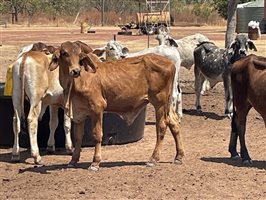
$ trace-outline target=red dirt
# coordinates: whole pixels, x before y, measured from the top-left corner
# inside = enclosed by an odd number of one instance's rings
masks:
[[[202,97],[203,114],[197,114],[194,107],[195,97],[193,86],[193,70],[189,71],[182,68],[180,74],[182,82],[184,117],[181,123],[181,128],[185,150],[185,156],[183,165],[176,165],[171,163],[175,155],[174,141],[169,131],[167,131],[161,155],[161,160],[156,167],[146,167],[145,163],[150,157],[154,147],[156,137],[154,111],[152,107],[148,105],[144,138],[137,142],[123,145],[103,146],[102,151],[103,160],[99,172],[93,172],[87,169],[92,159],[94,148],[83,148],[80,161],[76,168],[67,168],[67,164],[70,160],[70,156],[65,155],[59,151],[54,155],[47,155],[42,151],[44,166],[35,166],[28,150],[22,149],[22,162],[14,164],[10,162],[12,148],[0,148],[0,199],[233,199],[265,199],[266,195],[266,148],[266,140],[265,127],[261,116],[252,109],[248,117],[246,140],[249,151],[254,162],[252,166],[243,166],[240,160],[235,161],[229,160],[228,145],[230,134],[230,120],[222,116],[224,107],[223,87],[220,83],[206,95]],[[65,40],[81,40],[98,47],[102,46],[111,39],[118,29],[112,28],[108,31],[98,28],[95,35],[85,34],[79,34],[78,28],[61,29],[53,28],[37,30],[16,30],[11,28],[2,31],[2,47],[13,54],[2,58],[1,63],[7,64],[12,63],[16,55],[16,50],[22,45],[37,41],[41,41],[56,45]],[[179,38],[197,32],[203,33],[222,46],[224,35],[224,28],[200,27],[175,28],[171,30],[174,37]],[[118,40],[126,46],[138,48],[147,46],[144,39],[148,36],[118,36]],[[258,48],[264,49],[262,40],[255,42]],[[157,44],[152,37],[151,44]],[[262,38],[265,42],[265,34]]]

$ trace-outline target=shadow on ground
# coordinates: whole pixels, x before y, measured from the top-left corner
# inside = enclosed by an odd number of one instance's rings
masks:
[[[255,168],[262,169],[266,170],[266,161],[257,160],[253,160],[253,164],[245,165],[242,162],[241,158],[234,160],[228,157],[202,157],[201,160],[207,162],[218,163],[222,163],[233,166],[238,167],[244,167]]]

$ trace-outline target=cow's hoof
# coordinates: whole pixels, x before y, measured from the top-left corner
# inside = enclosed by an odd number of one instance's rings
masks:
[[[233,115],[233,113],[225,113],[225,117],[226,117],[231,120]]]
[[[89,170],[95,171],[99,171],[99,163],[92,163],[89,168]]]
[[[238,155],[233,156],[232,155],[230,159],[235,160],[241,159],[239,158],[241,157],[237,154]]]
[[[201,93],[202,97],[203,96],[207,95],[207,92],[202,90]]]
[[[157,162],[155,159],[150,159],[146,164],[147,167],[152,167],[156,166]]]
[[[201,106],[197,106],[196,109],[196,110],[198,113],[202,113],[202,109]]]
[[[69,168],[75,168],[77,165],[77,163],[75,162],[69,162],[67,166]]]
[[[253,161],[251,160],[243,160],[243,165],[248,166],[252,165],[253,163]]]
[[[74,150],[73,148],[71,149],[66,148],[66,154],[68,155],[72,155]]]
[[[20,155],[12,155],[11,160],[11,161],[15,163],[20,162]]]
[[[55,150],[55,146],[47,146],[46,151],[48,154],[54,154]]]
[[[38,157],[34,158],[34,164],[39,165],[43,164],[42,163],[42,161],[41,156],[36,156]]]
[[[176,158],[173,163],[179,165],[181,165],[183,163],[181,158]]]

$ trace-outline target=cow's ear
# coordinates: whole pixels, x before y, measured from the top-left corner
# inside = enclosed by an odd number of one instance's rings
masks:
[[[235,50],[236,48],[236,46],[237,42],[236,41],[232,42],[229,46],[228,49],[232,49]]]
[[[250,40],[248,40],[248,46],[250,50],[258,51],[257,50],[257,49],[254,43]]]
[[[80,53],[80,61],[79,61],[81,66],[84,66],[84,69],[88,72],[90,72],[95,73],[96,71],[96,66],[90,57],[88,57],[88,55],[84,53]]]
[[[170,44],[170,46],[178,47],[178,45],[175,41],[174,39],[169,36],[168,38],[167,38]]]
[[[105,48],[101,49],[100,48],[98,49],[94,49],[92,53],[98,56],[99,57],[103,56],[103,55],[105,52],[106,51]]]
[[[56,50],[53,55],[51,61],[49,65],[49,70],[51,71],[55,70],[58,66],[58,61],[60,54],[60,50]]]
[[[126,47],[124,47],[123,49],[122,47],[122,52],[123,54],[127,54],[129,51],[130,50]]]

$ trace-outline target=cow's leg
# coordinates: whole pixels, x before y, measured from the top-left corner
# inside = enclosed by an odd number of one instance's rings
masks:
[[[246,123],[247,115],[250,108],[247,110],[243,110],[246,112],[244,112],[241,110],[238,115],[238,132],[240,143],[240,153],[242,160],[244,164],[252,164],[252,161],[249,155],[245,142]]]
[[[195,86],[196,100],[195,107],[196,105],[196,110],[199,112],[201,112],[202,107],[201,109],[200,97],[202,88],[202,86],[204,79],[203,75],[199,72],[195,72]],[[195,71],[197,71],[196,69]]]
[[[99,165],[101,161],[102,158],[101,153],[101,149],[102,135],[103,137],[102,130],[102,123],[103,113],[98,113],[100,114],[95,114],[95,116],[91,117],[92,130],[92,134],[94,138],[95,142],[95,150],[92,165],[91,163],[90,169],[95,171],[99,170]]]
[[[238,132],[237,125],[238,127],[237,120],[237,114],[234,110],[231,122],[231,133],[229,145],[229,149],[228,149],[231,155],[231,159],[235,160],[235,159],[239,158],[239,154],[237,152],[237,144]]]
[[[237,145],[237,136],[239,136],[240,142],[240,153],[244,164],[247,164],[252,163],[252,162],[245,144],[245,138],[246,122],[247,118],[246,117],[248,113],[251,108],[251,105],[247,104],[238,104],[237,103],[238,107],[234,113],[232,121],[232,129],[229,146],[229,151],[231,154],[231,158],[237,158],[236,143]]]
[[[178,112],[179,120],[183,117],[182,104],[182,91],[180,85],[181,84],[178,84],[178,88],[177,103],[177,112],[176,110],[177,114]]]
[[[64,123],[65,139],[65,147],[67,154],[72,154],[73,150],[73,146],[71,138],[71,121],[70,117],[68,117],[65,113],[64,116]]]
[[[169,127],[172,134],[173,135],[176,147],[176,155],[174,161],[175,164],[182,164],[182,159],[184,156],[184,149],[181,135],[180,131],[180,127],[178,121],[179,121],[177,115],[170,108],[168,119],[169,117]]]
[[[202,90],[201,91],[201,95],[206,95],[207,93],[208,90],[209,92],[210,88],[210,81],[207,79],[205,79],[203,83]]]
[[[49,123],[50,131],[49,138],[47,144],[47,152],[50,153],[54,153],[55,151],[55,141],[54,134],[55,136],[55,131],[58,125],[58,107],[53,105],[50,105],[49,108],[50,114],[50,118]]]
[[[168,110],[167,109],[165,106],[161,105],[160,107],[155,107],[156,121],[156,134],[157,136],[155,148],[152,155],[150,159],[147,163],[147,166],[153,166],[160,160],[160,156],[162,144],[163,142],[167,127],[167,113],[164,113]]]
[[[84,133],[84,126],[85,120],[83,121],[78,123],[74,122],[74,143],[75,147],[72,156],[72,158],[69,164],[67,165],[70,167],[74,167],[77,163],[79,161],[81,149],[82,141]]]
[[[12,155],[11,160],[14,162],[18,162],[20,159],[19,140],[20,124],[21,123],[20,120],[21,115],[19,111],[20,110],[22,109],[18,109],[14,107],[13,125],[13,126],[14,138],[14,142],[12,151]]]
[[[41,102],[39,102],[35,107],[31,105],[27,120],[28,124],[29,135],[30,139],[31,150],[31,154],[34,159],[34,163],[37,164],[39,164],[41,161],[41,157],[39,153],[39,150],[37,140],[38,121],[38,116],[40,115],[41,107]]]
[[[225,116],[228,116],[230,118],[232,117],[233,111],[233,97],[231,84],[231,80],[230,75],[226,75],[228,76],[224,77],[223,84],[224,84],[225,98]]]

